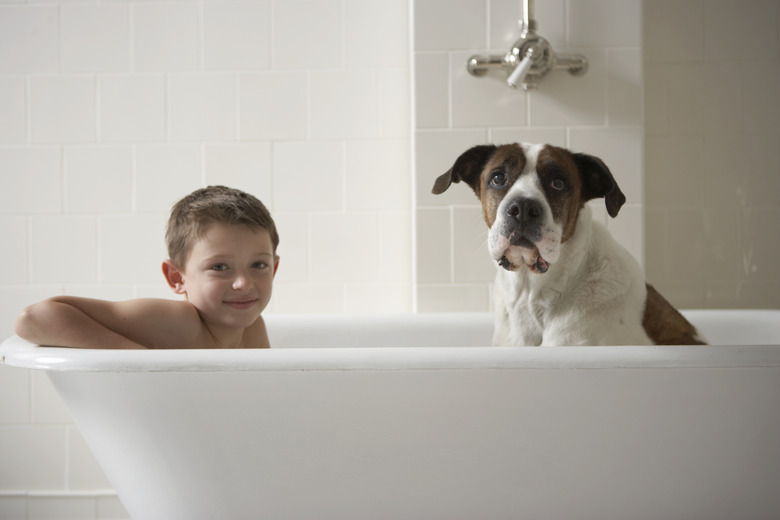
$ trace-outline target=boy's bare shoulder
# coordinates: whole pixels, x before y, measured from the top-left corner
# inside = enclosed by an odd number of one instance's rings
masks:
[[[242,342],[242,348],[269,348],[270,346],[265,323],[263,317],[259,316],[255,322],[245,330]]]

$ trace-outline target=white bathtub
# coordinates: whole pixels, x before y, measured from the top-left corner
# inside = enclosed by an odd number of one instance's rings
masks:
[[[133,519],[303,519],[346,520],[653,519],[780,519],[780,311],[699,311],[686,314],[712,342],[733,346],[489,348],[493,318],[487,314],[363,316],[267,316],[274,347],[317,347],[262,350],[108,351],[34,347],[15,337],[0,346],[4,364],[46,370]]]

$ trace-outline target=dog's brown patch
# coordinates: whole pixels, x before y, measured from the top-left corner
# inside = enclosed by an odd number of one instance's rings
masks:
[[[582,196],[582,177],[569,151],[558,147],[547,145],[540,151],[537,160],[536,170],[545,193],[555,221],[562,227],[561,243],[565,241],[574,234],[579,213],[585,202]],[[557,180],[562,180],[566,183],[563,189],[555,189],[553,183]]]
[[[482,201],[483,211],[483,217],[488,227],[492,227],[495,221],[498,209],[506,193],[522,173],[527,161],[524,151],[519,145],[504,145],[497,148],[484,167],[480,178],[479,189],[474,186],[474,191]],[[508,178],[505,189],[493,189],[488,187],[492,177],[495,173],[504,173]]]
[[[646,284],[647,290],[647,298],[642,325],[648,335],[655,344],[660,345],[702,345],[706,344],[698,337],[696,328],[689,322],[650,284]]]

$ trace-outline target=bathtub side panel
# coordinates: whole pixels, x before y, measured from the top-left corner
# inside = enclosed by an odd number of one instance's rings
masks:
[[[229,518],[452,519],[576,518],[580,519],[735,518],[780,518],[780,499],[775,488],[780,478],[780,368],[759,368],[591,370],[552,369],[474,370],[389,370],[192,373],[50,373],[50,377],[71,408],[74,418],[133,518]]]

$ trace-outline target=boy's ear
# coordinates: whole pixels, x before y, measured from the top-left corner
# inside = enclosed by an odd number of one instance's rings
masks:
[[[176,294],[185,294],[184,281],[182,273],[174,263],[169,259],[163,260],[162,268],[163,274],[168,284]]]
[[[279,262],[280,258],[278,255],[275,255],[274,265],[273,272],[274,277],[275,277],[279,266]]]

